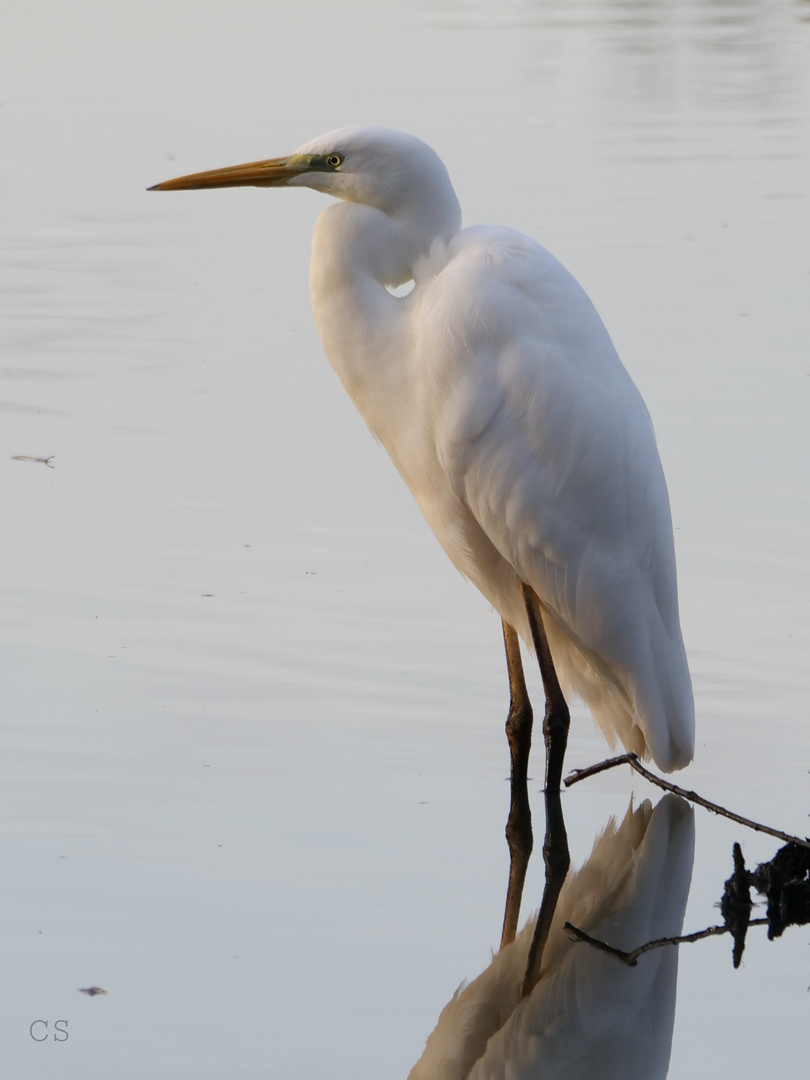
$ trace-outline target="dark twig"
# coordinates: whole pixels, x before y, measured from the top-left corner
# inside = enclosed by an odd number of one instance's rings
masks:
[[[730,932],[730,927],[723,925],[710,927],[702,931],[676,937],[663,938],[651,941],[631,951],[625,951],[617,949],[598,939],[592,937],[585,932],[566,921],[563,927],[572,939],[586,943],[597,949],[611,956],[630,967],[636,966],[639,957],[647,952],[669,945],[676,945],[695,942],[711,936],[720,936]],[[768,919],[750,920],[749,926],[767,925]]]
[[[637,760],[636,755],[632,753],[625,753],[625,754],[603,760],[603,761],[585,768],[573,770],[564,780],[564,786],[569,787],[582,780],[602,772],[623,764],[632,764],[632,760]]]
[[[801,838],[756,822],[735,813],[717,804],[703,798],[693,791],[689,791],[660,778],[642,766],[635,754],[627,753],[604,761],[588,768],[574,771],[563,781],[566,787],[590,776],[622,764],[628,764],[637,772],[650,782],[693,803],[701,806],[711,812],[725,817],[753,830],[773,836],[786,842],[793,843],[806,848],[810,848],[810,840]]]

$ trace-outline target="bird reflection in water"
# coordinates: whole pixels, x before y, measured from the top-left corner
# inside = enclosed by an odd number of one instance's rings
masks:
[[[549,850],[561,842],[568,849],[558,799],[554,799],[545,841],[547,884],[539,918],[548,920],[536,972],[525,985],[537,936],[538,915],[532,916],[514,939],[503,944],[487,969],[471,983],[462,986],[445,1008],[408,1080],[429,1080],[563,1078],[567,1080],[654,1080],[667,1076],[673,1031],[678,960],[677,948],[659,949],[641,956],[635,968],[621,964],[613,957],[572,939],[563,926],[567,922],[626,951],[642,942],[681,934],[693,863],[694,830],[692,809],[681,798],[667,795],[653,808],[649,801],[629,808],[621,824],[610,820],[583,866],[559,884],[554,877],[564,856],[548,858]]]

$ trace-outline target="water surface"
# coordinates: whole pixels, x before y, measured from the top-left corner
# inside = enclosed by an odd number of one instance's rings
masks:
[[[375,446],[320,352],[306,293],[309,237],[323,198],[311,192],[223,191],[157,197],[144,188],[179,173],[288,152],[323,130],[362,121],[400,127],[426,138],[448,163],[468,222],[505,222],[547,244],[587,287],[652,411],[675,517],[684,630],[695,684],[699,749],[685,783],[748,814],[803,834],[808,812],[808,514],[810,27],[806,2],[454,2],[379,4],[138,3],[7,3],[0,45],[0,252],[0,483],[3,493],[3,718],[0,722],[0,818],[6,875],[0,1039],[10,1072],[30,1078],[407,1076],[458,983],[487,969],[499,937],[506,875],[505,684],[498,619],[447,563],[381,450]],[[807,932],[794,929],[773,943],[752,928],[742,969],[733,972],[727,937],[680,949],[669,1077],[800,1071],[805,1055]],[[737,839],[750,866],[771,856],[777,844],[698,812],[685,931],[711,925]],[[573,860],[582,866],[608,822],[658,794],[621,771],[578,786],[562,798]],[[568,761],[588,765],[606,751],[583,709],[576,710]],[[38,1020],[68,1019],[69,1041],[32,1040],[29,1025]],[[541,902],[543,870],[538,858],[527,883],[524,918]],[[543,830],[539,754],[532,791],[536,829]]]

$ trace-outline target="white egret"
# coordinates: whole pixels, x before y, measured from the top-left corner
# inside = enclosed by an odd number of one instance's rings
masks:
[[[671,772],[692,760],[694,719],[691,684],[679,622],[674,546],[667,490],[648,413],[590,300],[575,280],[547,250],[510,228],[476,226],[461,230],[460,207],[445,167],[433,150],[415,137],[378,127],[340,129],[311,141],[290,156],[184,176],[155,186],[162,190],[242,186],[309,187],[339,198],[315,223],[310,281],[315,316],[326,354],[370,429],[387,450],[449,558],[479,589],[502,617],[511,695],[507,727],[514,775],[526,775],[533,717],[522,672],[518,634],[538,655],[545,689],[546,788],[559,789],[570,718],[562,688],[584,697],[604,735]],[[415,287],[404,297],[388,291],[412,280]]]

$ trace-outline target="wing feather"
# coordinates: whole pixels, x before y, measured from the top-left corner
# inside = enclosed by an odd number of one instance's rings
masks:
[[[563,681],[585,698],[609,738],[618,734],[628,748],[650,753],[663,769],[679,768],[692,758],[693,718],[691,687],[679,624],[674,549],[668,495],[649,415],[590,300],[569,273],[547,251],[511,230],[466,229],[426,300],[420,353],[425,359],[425,390],[430,392],[437,461],[455,497],[469,565],[461,566],[475,580],[477,555],[481,564],[479,586],[506,618],[509,610],[492,589],[492,555],[482,537],[536,594],[547,614],[552,651]],[[463,519],[466,511],[482,534]]]

